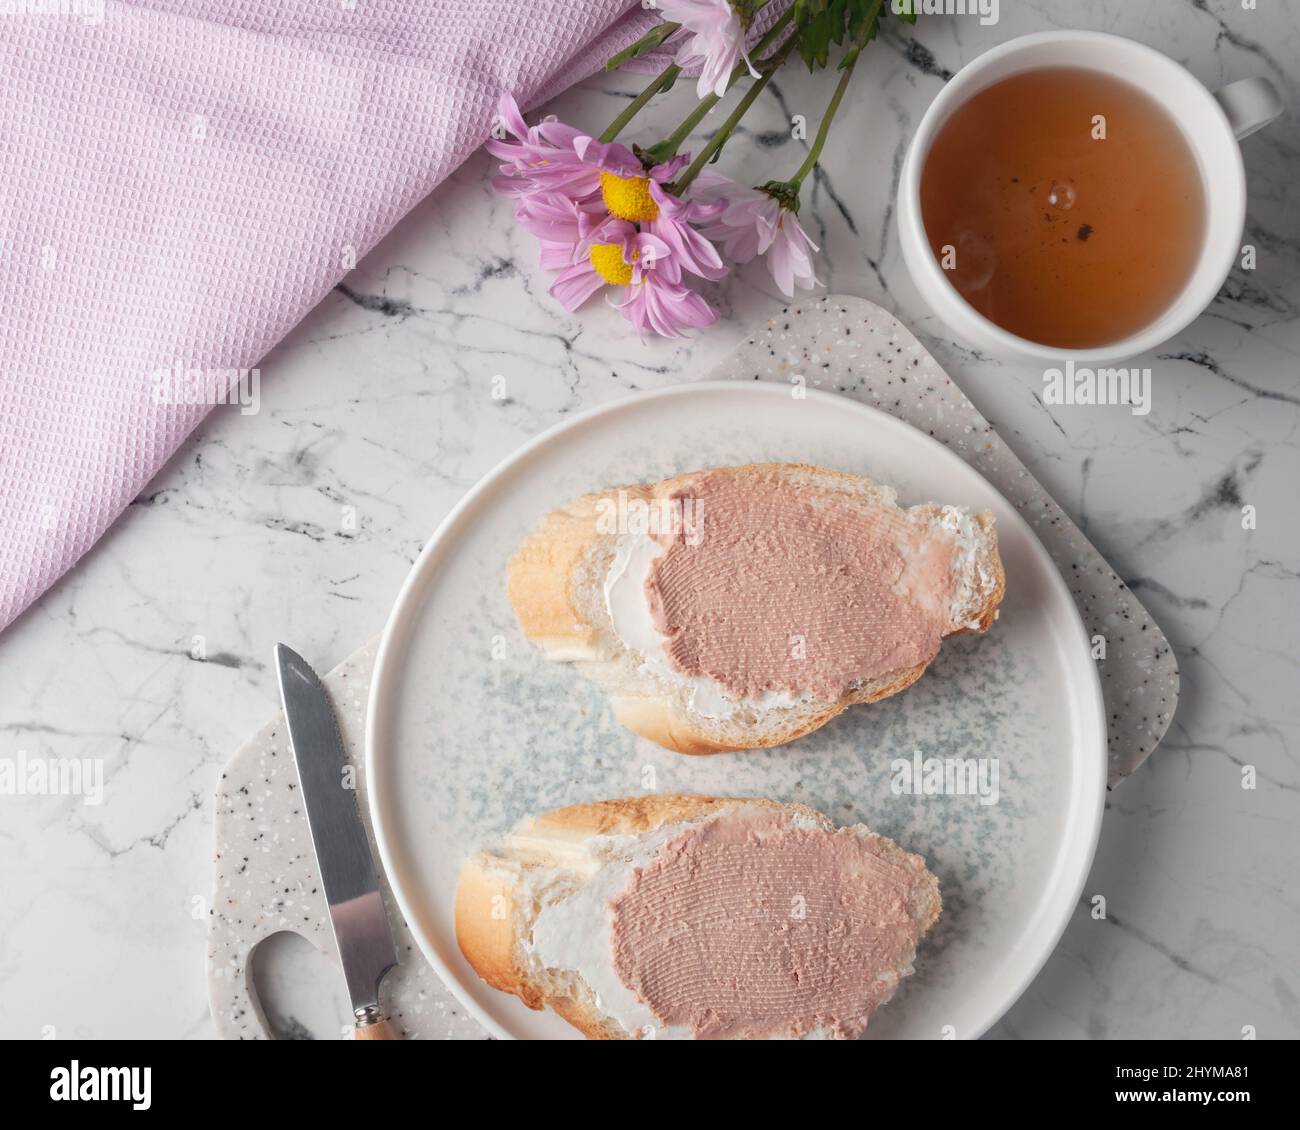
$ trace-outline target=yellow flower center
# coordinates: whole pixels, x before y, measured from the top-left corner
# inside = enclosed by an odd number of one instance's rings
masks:
[[[601,171],[600,178],[602,197],[610,212],[619,218],[632,222],[647,222],[658,218],[659,210],[649,191],[649,179],[644,177],[620,177],[614,174]]]
[[[611,285],[624,286],[631,284],[634,269],[631,264],[624,261],[622,247],[617,244],[594,244],[591,249],[589,256],[592,267]],[[637,254],[634,250],[633,256],[635,260]]]

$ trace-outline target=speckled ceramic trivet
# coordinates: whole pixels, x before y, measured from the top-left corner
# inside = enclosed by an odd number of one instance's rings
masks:
[[[1070,586],[1089,635],[1105,639],[1105,659],[1098,660],[1109,725],[1110,782],[1112,786],[1132,772],[1156,746],[1171,721],[1178,695],[1178,670],[1168,642],[1141,604],[928,353],[891,314],[860,298],[829,296],[785,307],[711,374],[712,379],[804,380],[812,387],[836,391],[881,408],[940,440],[974,467],[1025,515]],[[333,947],[282,717],[278,717],[235,754],[222,777],[216,800],[217,859],[208,953],[211,1005],[218,1033],[225,1038],[261,1038],[271,1034],[251,986],[250,959],[258,943],[283,930],[298,932],[334,961]],[[384,1000],[406,1036],[428,1038],[484,1036],[417,953],[385,882],[384,890],[402,963],[384,982]],[[333,697],[345,745],[360,774],[366,700],[376,643],[372,641],[324,679]]]
[[[283,714],[279,714],[238,751],[224,769],[216,796],[214,886],[209,922],[207,960],[210,1005],[218,1036],[229,1039],[264,1039],[274,1034],[251,982],[255,947],[279,932],[291,931],[303,936],[333,963],[338,963],[318,876]],[[488,1038],[448,992],[433,969],[420,958],[381,871],[380,880],[400,963],[382,982],[383,1001],[404,1038]],[[367,813],[363,772],[366,699],[378,641],[377,637],[322,679],[332,698],[347,756],[356,768],[361,812]],[[341,970],[337,983],[339,1028],[334,1032],[312,1032],[294,1016],[280,1017],[281,1036],[343,1035],[348,1014]]]

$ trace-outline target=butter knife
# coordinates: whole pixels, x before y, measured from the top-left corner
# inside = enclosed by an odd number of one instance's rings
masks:
[[[282,702],[321,882],[327,899],[332,931],[347,984],[355,1019],[354,1039],[391,1040],[399,1037],[379,1005],[379,987],[386,973],[397,964],[397,956],[356,794],[355,779],[349,768],[329,695],[308,662],[284,644],[276,644],[275,657]]]

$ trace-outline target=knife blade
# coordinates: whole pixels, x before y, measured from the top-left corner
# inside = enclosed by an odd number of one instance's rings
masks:
[[[379,986],[386,973],[397,964],[397,956],[358,802],[354,783],[328,693],[310,665],[288,646],[276,644],[275,658],[283,707],[321,881],[327,900],[332,931],[346,980],[356,1022],[355,1039],[396,1039],[379,1005]]]

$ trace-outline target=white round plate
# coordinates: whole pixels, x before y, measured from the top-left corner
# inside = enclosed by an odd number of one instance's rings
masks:
[[[1106,739],[1100,686],[1085,632],[1066,586],[1026,522],[980,475],[946,447],[885,413],[838,396],[762,382],[708,382],[639,394],[575,417],[528,443],[484,478],[441,524],[416,561],[386,625],[372,682],[366,742],[370,807],[382,861],[398,902],[423,952],[467,1009],[497,1037],[578,1038],[578,1033],[550,1012],[535,1012],[481,982],[457,950],[452,899],[464,857],[532,813],[583,801],[654,792],[757,796],[809,804],[844,824],[862,822],[924,856],[941,882],[944,916],[920,945],[915,973],[873,1018],[867,1038],[976,1037],[986,1030],[1024,990],[1058,941],[1081,892],[1097,839],[1105,789]],[[851,708],[822,730],[784,748],[704,757],[683,756],[638,739],[615,722],[602,694],[568,665],[548,662],[520,634],[505,594],[505,562],[546,511],[594,489],[663,478],[686,470],[761,461],[806,462],[866,475],[897,487],[902,505],[936,500],[994,512],[1008,582],[1000,618],[986,635],[950,638],[929,670],[910,690],[880,703]],[[899,795],[891,762],[924,756],[997,759],[997,802],[971,795]]]

